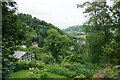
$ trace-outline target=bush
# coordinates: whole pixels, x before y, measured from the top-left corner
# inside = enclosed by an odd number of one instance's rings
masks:
[[[72,65],[70,63],[66,62],[62,62],[61,65],[61,67],[66,68],[70,69],[68,68]]]
[[[44,78],[49,78],[48,74],[45,72],[43,72],[41,76],[42,79],[44,80]]]
[[[40,58],[42,62],[44,62],[46,64],[51,64],[55,63],[55,60],[53,56],[52,55],[42,54]]]
[[[35,60],[31,60],[33,61],[29,62],[29,67],[34,67],[43,68],[45,64],[44,62]]]
[[[86,63],[86,64],[81,64],[81,63],[75,63],[75,64],[71,64],[71,66],[69,68],[69,70],[75,72],[75,76],[78,76],[82,74],[85,75],[87,77],[91,78],[95,72],[94,67],[93,67],[93,64],[91,64],[89,63],[89,65]],[[87,65],[86,65],[87,64]]]
[[[120,60],[120,53],[119,55],[120,47],[120,42],[118,42],[114,39],[110,39],[110,42],[106,44],[103,46],[102,47],[103,51],[103,55],[101,61],[105,63],[119,64]]]
[[[29,64],[25,61],[20,61],[19,63],[18,61],[17,68],[18,70],[22,70],[29,69]]]
[[[75,63],[73,62],[78,62],[82,64],[85,63],[85,60],[84,60],[82,55],[80,54],[72,53],[72,54],[66,57],[65,58],[63,62],[62,63],[66,62]]]
[[[48,65],[44,67],[46,68],[48,72],[54,73],[59,75],[63,75],[68,77],[71,78],[75,77],[75,76],[74,72],[68,70],[68,69],[60,67],[61,66],[57,65],[53,64],[55,65]]]
[[[37,63],[36,65],[37,60],[33,60],[29,62],[29,66],[32,67],[37,67]]]
[[[20,46],[17,46],[17,50],[24,51],[28,51],[28,48],[24,48]]]

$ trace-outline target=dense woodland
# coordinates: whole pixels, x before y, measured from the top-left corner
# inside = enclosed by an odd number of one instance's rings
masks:
[[[87,7],[84,12],[88,14],[89,18],[89,19],[84,25],[80,26],[80,30],[79,30],[81,33],[81,28],[82,26],[82,31],[86,35],[84,39],[80,39],[78,40],[83,40],[87,43],[84,44],[77,42],[78,38],[76,38],[65,32],[64,32],[50,23],[48,23],[42,20],[36,18],[29,14],[24,14],[22,13],[16,14],[17,9],[16,4],[17,6],[16,2],[2,2],[2,76],[4,79],[7,78],[88,78],[86,79],[95,78],[109,78],[120,79],[120,1],[118,2],[114,2],[112,7],[107,5],[106,6],[106,2],[85,2],[84,4],[80,5],[78,9],[87,6]],[[28,61],[22,61],[18,62],[18,61],[13,54],[18,50],[25,51],[35,54],[35,59],[31,61],[27,62]],[[32,42],[38,42],[38,47],[36,46],[32,46]],[[21,45],[26,45],[27,47],[26,48],[22,48]],[[69,48],[71,47],[75,47],[73,49]]]

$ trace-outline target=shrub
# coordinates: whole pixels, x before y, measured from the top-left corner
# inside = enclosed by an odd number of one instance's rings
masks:
[[[101,61],[105,63],[119,64],[120,60],[120,53],[119,55],[120,47],[120,42],[118,42],[114,39],[110,39],[110,42],[106,44],[103,46],[102,45],[103,52],[103,56]]]
[[[61,67],[66,68],[70,69],[68,68],[72,65],[70,63],[66,62],[62,62],[61,65]]]
[[[74,63],[76,64],[71,64],[71,67],[70,65],[69,70],[75,72],[75,76],[78,76],[82,74],[86,76],[86,77],[90,77],[91,78],[95,72],[95,70],[91,67],[93,67],[91,63],[91,66],[89,63],[89,65],[78,63]]]
[[[34,67],[43,68],[45,64],[44,62],[35,60],[31,60],[33,61],[29,62],[29,67]]]
[[[80,54],[72,53],[72,54],[66,57],[65,58],[62,63],[66,62],[75,63],[73,62],[78,62],[82,64],[85,63],[85,60],[84,60],[82,55]]]
[[[28,48],[24,48],[20,46],[17,46],[17,50],[24,51],[28,51]]]
[[[55,65],[48,65],[44,67],[46,68],[48,72],[54,73],[59,75],[63,75],[68,77],[71,78],[75,77],[75,73],[71,71],[68,70],[68,69],[60,67],[61,66],[57,65],[53,64]]]
[[[33,60],[29,62],[29,66],[32,67],[37,67],[37,63],[36,65],[37,60]]]
[[[17,68],[18,70],[22,70],[29,69],[29,64],[25,61],[22,61],[18,62]]]
[[[41,76],[42,80],[44,78],[49,78],[48,74],[45,72],[43,72]]]
[[[119,76],[120,70],[114,70],[110,68],[106,68],[104,73],[103,74],[104,77],[107,78],[118,78]]]
[[[51,64],[55,62],[55,60],[53,56],[52,55],[42,54],[40,58],[42,62],[44,62],[46,64]]]

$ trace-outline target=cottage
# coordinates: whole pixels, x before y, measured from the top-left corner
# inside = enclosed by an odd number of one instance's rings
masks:
[[[38,46],[38,43],[37,42],[33,42],[32,45],[33,46]]]
[[[18,61],[32,61],[30,60],[34,59],[35,55],[33,53],[29,53],[24,51],[16,51],[14,55],[16,59],[17,57]]]
[[[26,45],[21,45],[22,48],[26,48]]]
[[[70,51],[74,50],[74,46],[70,46],[72,47],[69,47]]]
[[[82,44],[86,44],[86,42],[84,41],[82,41]]]

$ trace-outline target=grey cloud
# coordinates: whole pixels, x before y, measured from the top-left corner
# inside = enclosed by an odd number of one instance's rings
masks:
[[[18,6],[19,12],[31,14],[33,16],[52,24],[62,29],[65,28],[76,25],[81,25],[87,20],[84,18],[84,14],[82,13],[84,10],[85,9],[77,8],[76,4],[81,4],[86,1],[89,1],[87,0],[19,0],[18,2]]]

